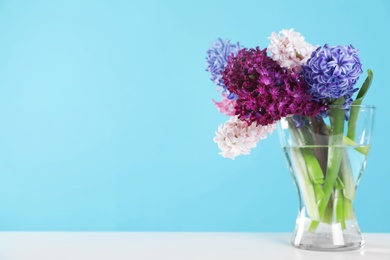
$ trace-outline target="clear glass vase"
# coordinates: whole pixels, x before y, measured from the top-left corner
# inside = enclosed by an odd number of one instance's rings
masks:
[[[327,112],[327,116],[309,117],[294,116],[283,118],[278,124],[278,128],[281,145],[291,174],[298,193],[299,205],[298,215],[292,239],[292,245],[301,249],[327,251],[353,250],[361,248],[364,244],[364,240],[359,228],[353,205],[357,186],[363,173],[370,148],[374,114],[375,108],[371,106],[352,106],[346,110],[343,106],[331,106]]]

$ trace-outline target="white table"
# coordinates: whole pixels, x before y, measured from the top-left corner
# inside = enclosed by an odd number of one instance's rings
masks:
[[[390,234],[364,234],[366,241],[366,246],[362,250],[343,252],[316,252],[297,249],[289,245],[290,234],[284,233],[219,233],[159,232],[0,232],[0,260],[60,260],[67,259],[71,260],[106,259],[111,260],[124,259],[145,260],[154,259],[185,260],[189,259],[204,260],[228,260],[232,259],[245,260],[266,260],[270,259],[297,260],[352,260],[356,259],[385,260],[390,260]]]

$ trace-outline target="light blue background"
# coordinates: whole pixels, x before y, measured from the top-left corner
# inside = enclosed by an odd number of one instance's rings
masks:
[[[156,1],[0,1],[0,230],[201,231],[291,231],[295,224],[298,201],[276,134],[264,141],[248,156],[242,156],[233,161],[219,156],[217,146],[212,141],[216,128],[227,119],[214,108],[211,99],[219,96],[205,71],[205,54],[211,42],[219,37],[240,41],[246,47],[267,47],[270,32],[292,27],[304,35],[311,44],[352,44],[359,49],[365,70],[371,68],[375,74],[374,84],[365,102],[376,105],[377,111],[373,149],[357,194],[356,211],[363,232],[390,232],[389,100],[390,94],[389,76],[390,2],[385,0],[359,1],[256,1]]]

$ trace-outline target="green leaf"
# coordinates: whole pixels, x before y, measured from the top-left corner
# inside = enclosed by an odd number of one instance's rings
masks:
[[[359,104],[361,104],[362,99],[363,99],[371,85],[373,78],[373,73],[369,68],[367,71],[367,76],[364,83],[363,84],[358,94],[356,99],[353,103],[361,101],[360,102]]]
[[[369,145],[361,146],[358,144],[353,140],[346,136],[343,137],[343,142],[345,145],[354,147],[355,150],[361,153],[366,156],[367,156],[370,150],[370,146]]]
[[[348,125],[348,130],[347,134],[348,138],[354,141],[355,140],[356,122],[358,117],[359,109],[357,106],[362,104],[362,101],[370,87],[373,80],[373,73],[371,70],[367,70],[367,74],[368,74],[359,92],[355,101],[353,101],[352,105],[356,105],[351,107],[350,115]]]

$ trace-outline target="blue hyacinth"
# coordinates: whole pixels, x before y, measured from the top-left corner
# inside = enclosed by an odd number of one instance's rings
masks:
[[[309,86],[308,92],[313,95],[314,99],[320,101],[320,100],[329,101],[343,97],[345,98],[345,106],[352,104],[352,95],[359,89],[354,87],[362,72],[362,65],[358,56],[358,51],[352,45],[348,46],[339,46],[329,47],[327,44],[322,47],[317,48],[317,50],[312,53],[311,57],[306,64],[302,66],[305,80]]]
[[[210,74],[210,78],[215,84],[223,89],[223,94],[227,94],[227,98],[231,99],[235,99],[238,97],[234,93],[230,93],[227,89],[223,81],[221,72],[225,69],[228,60],[228,56],[232,54],[236,55],[239,49],[241,48],[239,43],[235,44],[231,44],[229,38],[224,41],[219,38],[214,42],[213,42],[207,52],[206,62],[207,70]]]

